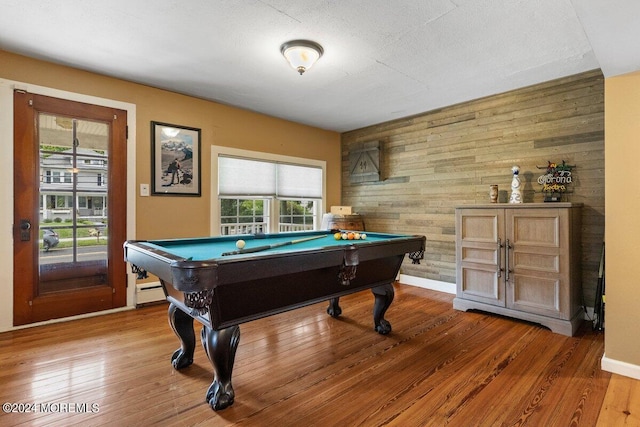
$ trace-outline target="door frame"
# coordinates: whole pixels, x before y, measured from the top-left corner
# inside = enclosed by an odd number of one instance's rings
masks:
[[[0,234],[0,291],[4,297],[0,299],[0,332],[23,328],[13,326],[13,210],[14,172],[13,163],[14,159],[13,152],[13,98],[14,90],[22,90],[30,93],[125,110],[128,118],[127,164],[136,166],[136,106],[130,103],[81,94],[0,78],[0,141],[12,142],[5,148],[7,168],[0,168],[0,179],[11,184],[0,187],[0,220],[0,230],[7,230]],[[127,239],[135,239],[136,233],[136,167],[128,170],[126,187],[127,209],[126,217]],[[135,307],[135,276],[127,268],[127,291],[125,307],[96,313],[74,316],[72,318],[88,317],[106,313],[131,309]],[[22,327],[28,327],[62,320],[60,318],[49,321],[34,323]]]

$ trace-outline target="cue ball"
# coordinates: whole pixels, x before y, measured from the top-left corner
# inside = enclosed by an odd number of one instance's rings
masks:
[[[244,248],[246,243],[245,242],[244,240],[239,240],[236,242],[236,246],[238,249],[242,249]]]

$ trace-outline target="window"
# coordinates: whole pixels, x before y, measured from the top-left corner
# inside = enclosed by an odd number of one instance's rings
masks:
[[[70,184],[72,183],[73,175],[71,172],[46,170],[44,173],[44,183],[65,183]]]
[[[280,232],[318,229],[323,207],[325,162],[284,156],[278,156],[213,146],[212,155],[213,190],[218,192],[212,200],[217,200],[216,206],[212,205],[212,233],[224,235],[263,232]]]
[[[298,200],[293,199],[289,200],[280,200],[280,207],[279,212],[280,216],[279,225],[279,231],[290,231],[313,230],[315,227],[315,223],[317,218],[316,211],[316,202],[313,200]]]
[[[269,221],[269,199],[264,199],[221,198],[220,201],[220,209],[221,235],[248,234],[267,232]]]
[[[55,196],[55,208],[60,209],[73,207],[73,200],[71,196],[67,196],[57,195],[59,196]]]

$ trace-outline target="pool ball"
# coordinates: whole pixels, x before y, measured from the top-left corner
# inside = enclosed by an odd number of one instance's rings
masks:
[[[341,240],[342,236],[343,235],[339,232],[335,232],[337,233],[334,233],[334,239],[337,240]]]
[[[243,249],[245,246],[246,242],[243,240],[238,240],[236,243],[236,247],[239,249]]]
[[[360,235],[360,239],[363,240],[365,240],[367,236],[365,233],[361,233]]]

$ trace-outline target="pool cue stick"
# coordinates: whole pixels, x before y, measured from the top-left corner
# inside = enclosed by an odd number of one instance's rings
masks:
[[[263,251],[275,248],[304,242],[321,238],[326,237],[326,235],[318,235],[320,236],[306,237],[308,238],[295,239],[290,241],[277,243],[250,248],[233,251],[222,253],[222,256],[226,256],[239,254],[252,253]]]

